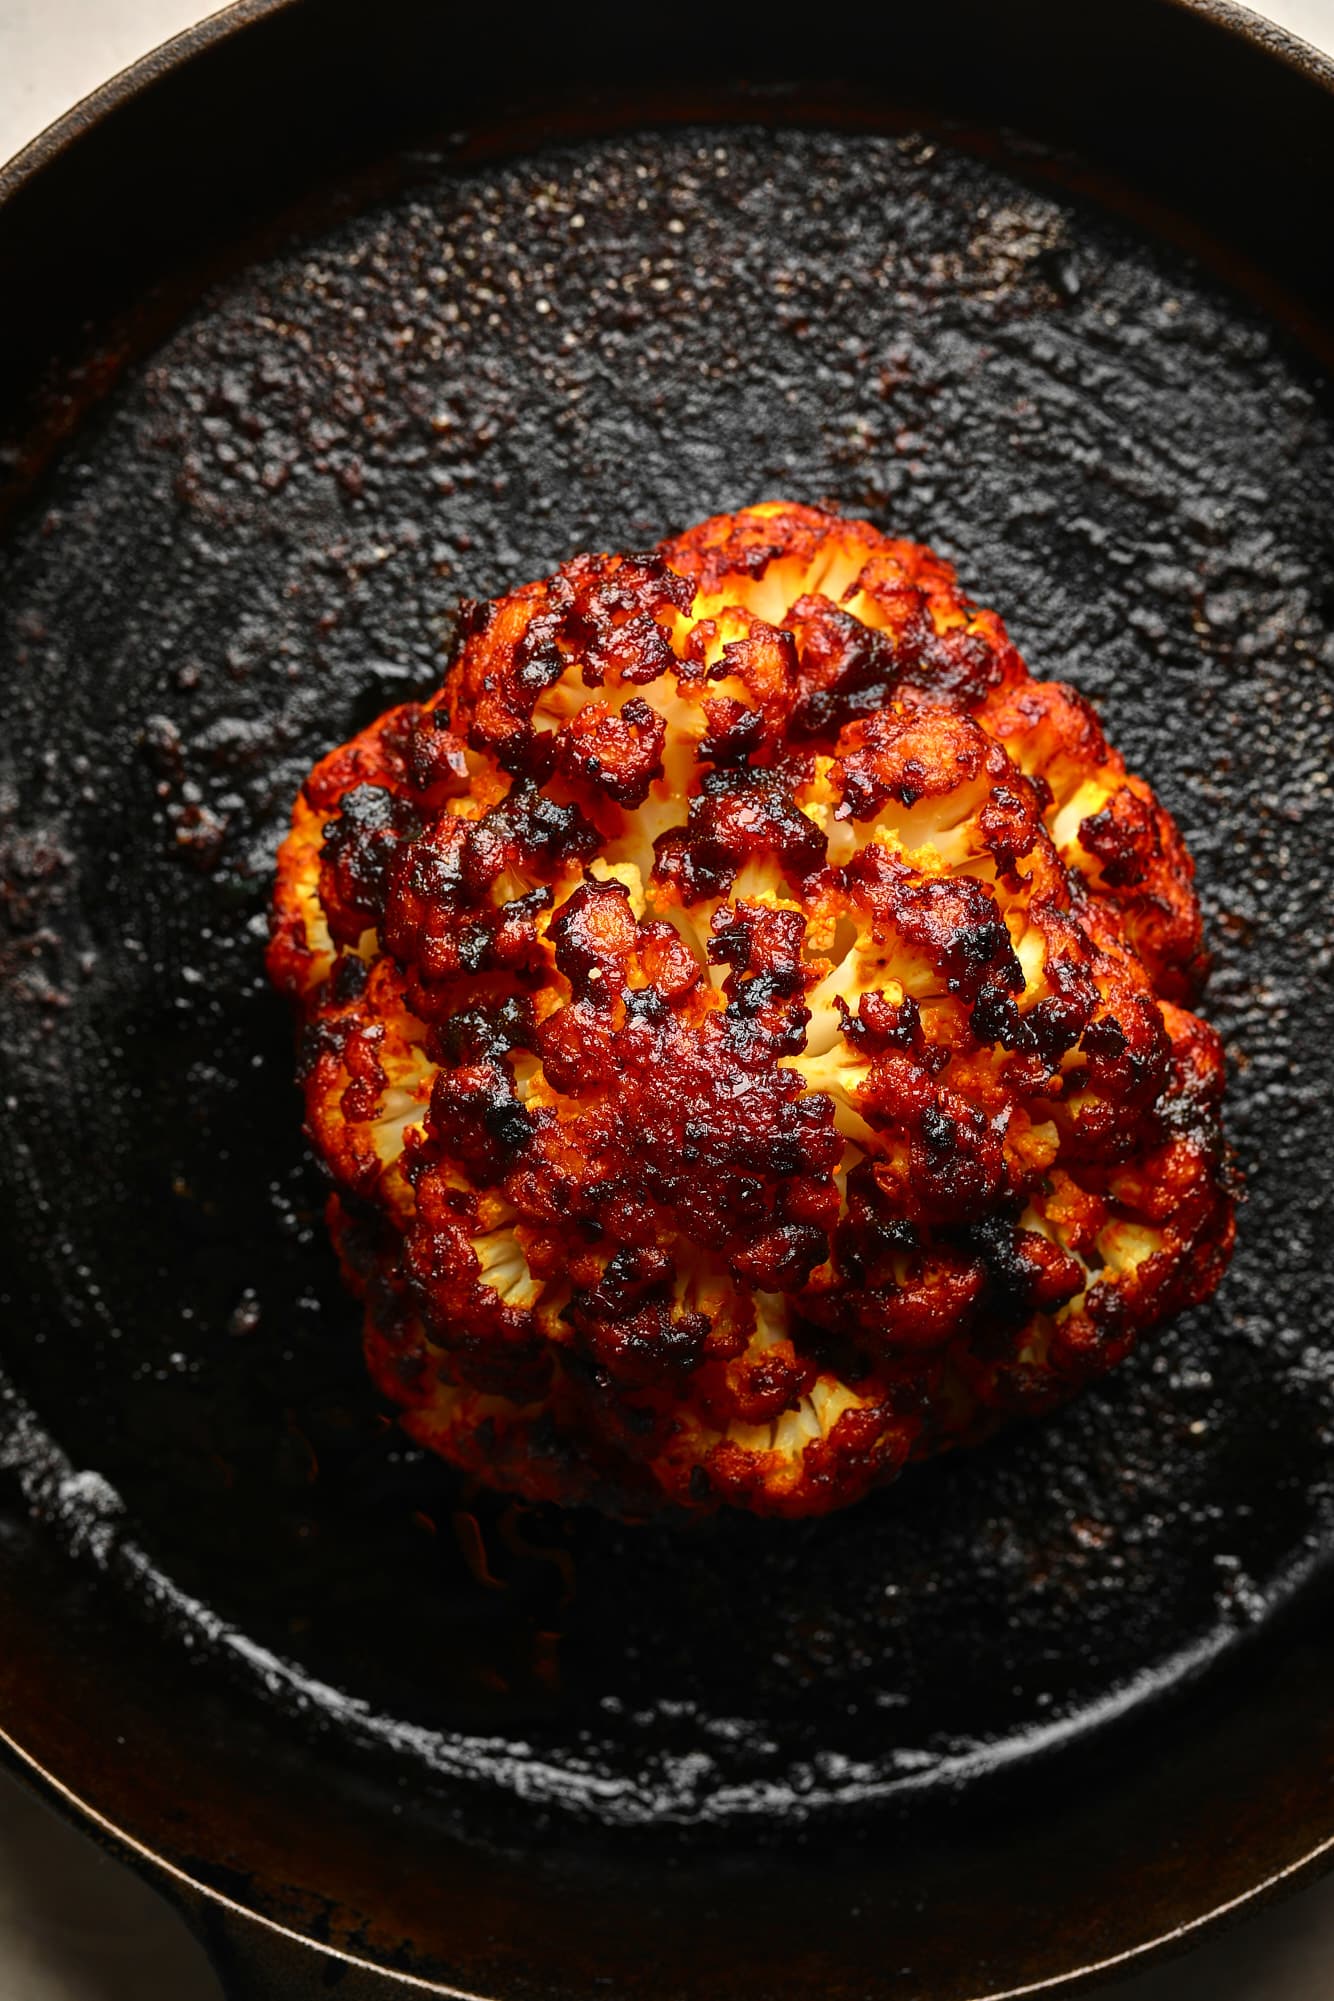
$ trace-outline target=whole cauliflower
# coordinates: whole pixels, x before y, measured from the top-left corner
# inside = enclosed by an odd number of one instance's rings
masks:
[[[459,647],[440,694],[394,710],[315,767],[281,853],[269,970],[298,1005],[309,1132],[335,1183],[329,1221],[348,1280],[364,1302],[368,1364],[413,1437],[489,1483],[530,1496],[643,1513],[666,1503],[798,1517],[849,1504],[917,1458],[984,1435],[1009,1414],[1044,1412],[1120,1362],[1143,1331],[1217,1286],[1234,1240],[1230,1176],[1218,1120],[1224,1068],[1217,1035],[1186,1009],[1204,965],[1191,863],[1171,818],[1108,745],[1091,707],[1069,686],[1032,680],[997,616],[962,597],[950,566],[924,548],[808,507],[773,502],[707,521],[649,554],[585,556],[493,603],[465,605]]]

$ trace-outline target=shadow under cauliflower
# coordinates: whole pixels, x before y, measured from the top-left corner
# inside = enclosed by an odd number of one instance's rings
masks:
[[[335,1182],[330,1224],[348,1279],[365,1302],[368,1363],[411,1435],[488,1482],[531,1496],[642,1513],[666,1503],[798,1516],[851,1503],[915,1458],[983,1436],[1009,1414],[1044,1412],[1120,1361],[1146,1329],[1215,1289],[1232,1250],[1233,1205],[1218,1112],[1224,1069],[1217,1035],[1186,1009],[1204,969],[1191,863],[1169,815],[1109,747],[1091,707],[1069,686],[1033,681],[995,613],[975,608],[931,551],[810,508],[774,503],[710,520],[647,555],[586,556],[494,603],[467,605],[457,654],[438,697],[393,710],[314,769],[281,854],[269,971],[300,1008],[308,1129]]]

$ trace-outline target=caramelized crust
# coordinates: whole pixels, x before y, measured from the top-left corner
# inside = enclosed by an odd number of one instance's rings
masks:
[[[586,556],[494,603],[466,606],[460,645],[439,695],[389,713],[310,774],[280,856],[269,971],[298,1006],[309,1132],[335,1183],[330,1222],[348,1278],[365,1303],[369,1367],[412,1435],[485,1480],[533,1496],[643,1512],[666,1503],[800,1516],[848,1504],[916,1458],[983,1435],[1011,1413],[1045,1411],[1121,1360],[1145,1329],[1214,1290],[1231,1254],[1233,1199],[1218,1117],[1224,1065],[1215,1033],[1185,1009],[1204,967],[1191,864],[1170,817],[1109,746],[1089,705],[1069,687],[1033,681],[995,614],[974,607],[931,551],[811,508],[772,503],[708,521],[646,556]]]

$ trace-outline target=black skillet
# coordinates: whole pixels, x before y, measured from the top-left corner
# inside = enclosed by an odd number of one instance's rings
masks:
[[[578,20],[455,7],[243,5],[174,44],[81,106],[0,177],[1,420],[11,505],[0,555],[6,1101],[0,1498],[0,1721],[13,1761],[186,1906],[238,1994],[374,1993],[393,1983],[494,1997],[977,1997],[1060,1991],[1168,1945],[1317,1866],[1334,1848],[1334,1282],[1329,1269],[1331,604],[1333,75],[1313,54],[1229,6],[937,3],[778,19],[750,9],[586,10]],[[1002,607],[1035,669],[1079,682],[1179,814],[1197,855],[1216,961],[1209,1005],[1234,1059],[1231,1130],[1251,1187],[1236,1265],[1221,1294],[1061,1419],[913,1474],[874,1504],[828,1523],[648,1529],[513,1510],[407,1450],[367,1390],[299,1136],[287,1025],[258,970],[268,872],[288,800],[312,756],[437,674],[455,599],[537,574],[577,547],[641,543],[712,510],[771,493],[834,500],[950,552],[977,595]]]

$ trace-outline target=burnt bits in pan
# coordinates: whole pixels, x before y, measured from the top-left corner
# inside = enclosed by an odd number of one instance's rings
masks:
[[[800,1815],[930,1781],[1069,1731],[1234,1646],[1329,1550],[1330,1320],[1324,1109],[1329,1097],[1327,830],[1331,655],[1321,528],[1334,496],[1334,439],[1318,383],[1259,317],[1181,257],[933,141],[724,129],[630,138],[424,180],[232,277],[122,383],[18,522],[0,561],[9,710],[4,871],[10,973],[2,999],[17,1142],[5,1157],[9,1373],[75,1468],[96,1470],[125,1504],[99,1515],[100,1550],[184,1640],[403,1759],[419,1785],[442,1773],[621,1821],[751,1814],[782,1798]],[[1232,1053],[1231,1131],[1250,1185],[1237,1260],[1221,1297],[1054,1424],[919,1471],[846,1522],[627,1530],[586,1515],[516,1517],[412,1452],[366,1400],[353,1310],[319,1238],[323,1190],[298,1144],[287,1024],[259,963],[272,858],[292,794],[318,752],[436,681],[459,593],[484,597],[587,546],[629,546],[767,491],[840,506],[934,543],[1003,605],[1027,660],[1093,695],[1129,765],[1151,777],[1194,850],[1216,962],[1207,1004]],[[84,1520],[78,1483],[54,1510]]]

